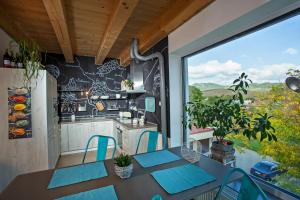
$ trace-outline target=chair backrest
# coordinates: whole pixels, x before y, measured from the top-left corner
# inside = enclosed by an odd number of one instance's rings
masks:
[[[98,139],[97,152],[96,157],[96,161],[100,161],[105,160],[107,151],[108,144],[108,140],[110,139],[113,140],[114,145],[113,149],[112,158],[113,160],[116,149],[116,142],[115,138],[108,136],[98,135],[94,135],[89,138],[89,139],[86,146],[84,156],[82,162],[83,163],[84,163],[86,156],[88,148],[90,143],[94,138]]]
[[[244,175],[242,179],[240,188],[238,192],[237,199],[240,200],[258,200],[256,199],[268,200],[267,196],[266,195],[260,188],[250,177],[246,172],[239,168],[233,168],[225,175],[224,179],[220,188],[216,195],[215,200],[219,200],[221,198],[222,192],[229,182],[230,177],[235,173],[238,172]]]
[[[149,152],[156,151],[158,139],[159,134],[163,135],[162,136],[162,140],[163,144],[162,149],[167,148],[167,140],[166,135],[167,134],[156,131],[153,131],[147,130],[142,132],[139,138],[136,150],[136,155],[138,152],[141,141],[142,138],[146,136],[144,135],[148,133],[148,137],[147,152]]]

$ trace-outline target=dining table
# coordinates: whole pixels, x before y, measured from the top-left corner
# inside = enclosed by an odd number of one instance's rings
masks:
[[[101,178],[55,188],[48,189],[48,186],[53,174],[56,169],[52,169],[19,175],[4,189],[0,195],[0,200],[18,200],[22,199],[31,200],[50,200],[60,198],[65,196],[87,191],[111,185],[113,185],[118,199],[121,200],[151,200],[152,197],[157,194],[161,196],[163,200],[189,200],[206,193],[217,190],[222,183],[224,176],[231,167],[229,166],[225,166],[219,162],[218,162],[201,154],[200,160],[193,165],[196,165],[211,175],[215,177],[215,180],[200,186],[195,187],[175,194],[169,194],[158,184],[151,174],[153,172],[178,166],[189,164],[189,162],[181,157],[181,147],[176,147],[167,149],[181,158],[181,159],[171,162],[147,168],[143,167],[133,158],[133,171],[131,177],[126,179],[122,179],[115,174],[114,167],[114,159],[109,159],[104,161],[107,172],[107,176]],[[239,176],[233,176],[232,181],[237,180]]]

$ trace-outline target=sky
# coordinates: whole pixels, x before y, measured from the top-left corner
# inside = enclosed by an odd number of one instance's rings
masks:
[[[283,82],[286,77],[286,72],[291,68],[296,69],[300,69],[300,15],[288,19],[232,41],[188,58],[189,84],[200,83],[216,83],[226,85],[228,85],[243,72],[245,72],[253,82],[259,83],[266,82]]]

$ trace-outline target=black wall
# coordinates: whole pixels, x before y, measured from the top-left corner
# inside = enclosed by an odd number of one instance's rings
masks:
[[[146,113],[146,119],[151,122],[158,124],[160,130],[161,115],[159,103],[160,99],[160,75],[158,59],[154,59],[149,61],[143,62],[139,61],[139,62],[135,64],[144,69],[144,85],[146,92],[145,94],[136,97],[136,102],[138,107],[144,109],[145,105],[144,101],[146,96],[154,96],[156,100],[156,113]],[[159,42],[143,55],[148,55],[157,52],[161,52],[164,58],[165,74],[166,95],[167,105],[167,118],[169,119],[169,81],[168,83],[169,78],[168,63],[168,39],[166,38]],[[169,121],[167,119],[167,128],[169,131]]]
[[[110,104],[115,104],[120,107],[120,111],[128,111],[129,102],[132,103],[132,102],[136,103],[139,109],[144,109],[145,104],[144,103],[146,96],[154,96],[156,99],[156,113],[146,113],[146,119],[150,122],[158,124],[160,129],[160,108],[159,104],[160,98],[160,74],[159,70],[158,59],[154,59],[146,62],[139,62],[137,65],[144,68],[144,86],[147,93],[140,95],[128,95],[126,99],[118,100],[90,100],[92,95],[115,97],[115,94],[121,94],[122,96],[126,96],[126,94],[121,92],[121,81],[125,79],[129,76],[130,67],[123,67],[119,65],[117,60],[107,59],[103,65],[94,65],[94,57],[78,56],[74,57],[75,64],[66,64],[63,55],[59,54],[47,54],[45,64],[48,71],[57,78],[58,82],[60,113],[60,117],[67,117],[74,113],[77,115],[91,115],[96,102],[101,101],[105,107],[104,111],[98,113],[103,115],[118,114],[119,111],[109,111]],[[166,86],[167,108],[167,112],[169,115],[169,92],[168,79],[169,75],[168,68],[168,39],[165,38],[144,54],[147,55],[158,51],[163,54],[165,63]],[[78,103],[87,103],[87,112],[79,112],[75,109]],[[85,95],[88,90],[89,94]],[[168,128],[169,126],[169,119],[168,121]]]
[[[65,64],[63,55],[57,54],[47,54],[46,61],[46,68],[52,75],[56,77],[58,82],[59,104],[60,117],[67,117],[74,113],[77,116],[88,115],[92,115],[92,110],[95,106],[96,102],[103,102],[105,109],[97,114],[101,115],[116,114],[120,111],[109,111],[110,106],[115,104],[122,111],[127,110],[127,99],[107,100],[100,99],[98,100],[92,100],[91,96],[95,95],[100,96],[110,96],[110,98],[115,98],[115,94],[121,94],[122,96],[126,96],[126,94],[121,92],[121,81],[127,78],[129,68],[126,68],[119,65],[117,60],[108,60],[102,65],[95,65],[94,57],[75,56],[73,64]],[[87,112],[80,112],[76,109],[78,104],[87,104]]]

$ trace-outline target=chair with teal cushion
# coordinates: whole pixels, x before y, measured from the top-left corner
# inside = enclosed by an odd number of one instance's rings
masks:
[[[215,200],[219,200],[222,199],[221,196],[226,196],[226,199],[231,199],[244,200],[266,200],[268,199],[266,195],[261,189],[250,177],[246,172],[239,168],[233,168],[226,174],[221,186],[219,190],[216,195]],[[231,192],[225,191],[228,186],[227,186],[230,182],[230,177],[235,173],[241,173],[243,176],[241,182],[241,184],[238,191],[231,189],[229,190],[238,194],[228,194]]]
[[[114,157],[114,156],[116,149],[116,142],[115,138],[109,136],[97,135],[92,135],[94,136],[90,137],[87,143],[85,150],[84,156],[82,162],[83,163],[84,163],[86,156],[87,152],[90,142],[94,139],[98,139],[97,152],[96,157],[96,161],[101,161],[105,160],[107,151],[108,143],[108,142],[110,139],[113,140],[114,146],[112,156],[112,160]]]
[[[147,130],[143,132],[142,133],[139,138],[138,144],[136,150],[136,155],[138,152],[141,141],[142,138],[147,136],[145,136],[148,132],[148,137],[147,152],[151,152],[156,151],[158,139],[159,134],[161,134],[162,135],[163,149],[167,148],[167,141],[166,134],[157,131],[153,131]]]

